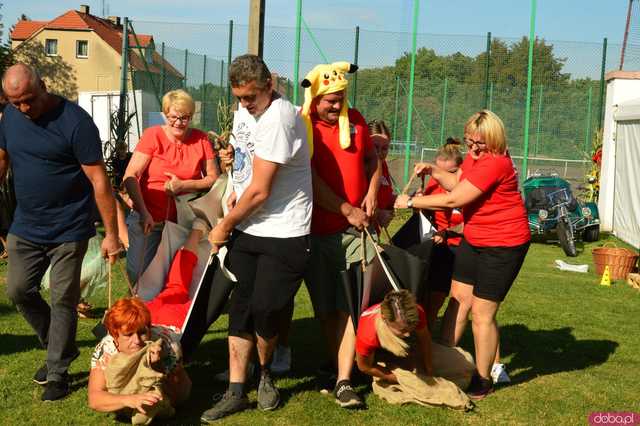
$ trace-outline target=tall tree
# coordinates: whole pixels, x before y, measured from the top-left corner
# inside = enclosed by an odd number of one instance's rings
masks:
[[[0,75],[4,73],[4,71],[12,62],[12,53],[9,44],[2,41],[4,26],[2,19],[4,15],[0,14]],[[1,9],[4,3],[0,3],[0,11]]]

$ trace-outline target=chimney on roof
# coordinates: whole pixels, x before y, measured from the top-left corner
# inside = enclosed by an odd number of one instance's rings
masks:
[[[90,14],[90,7],[87,5],[80,5],[80,12],[86,14]]]
[[[108,19],[110,21],[115,25],[117,26],[121,26],[121,21],[119,16],[109,16]]]

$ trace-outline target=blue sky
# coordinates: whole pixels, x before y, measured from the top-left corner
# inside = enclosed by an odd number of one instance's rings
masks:
[[[491,30],[497,36],[518,37],[529,32],[529,0],[486,0],[478,2],[466,0],[422,0],[419,29],[424,33],[481,35]],[[628,0],[538,0],[537,34],[549,40],[590,41],[600,42],[603,37],[608,37],[610,42],[619,42],[622,38]],[[364,29],[390,31],[409,31],[411,26],[412,0],[303,0],[303,13],[306,21],[312,28],[352,28],[358,24]],[[249,0],[106,0],[111,15],[128,16],[137,20],[152,21],[224,23],[231,19],[240,25],[247,22]],[[0,0],[4,4],[1,11],[5,28],[10,27],[23,12],[33,19],[49,19],[69,9],[78,8],[81,2],[88,4],[94,14],[101,14],[101,0]],[[266,0],[266,24],[276,26],[295,26],[295,0]]]
[[[353,56],[353,30],[356,25],[361,27],[360,64],[366,66],[387,65],[410,48],[413,0],[303,0],[303,17],[319,41],[320,51],[316,48],[308,34],[303,34],[303,49],[301,57],[301,73],[323,60],[350,60]],[[225,60],[227,52],[227,22],[232,19],[236,25],[234,33],[234,56],[246,50],[246,26],[250,0],[106,0],[109,15],[128,16],[136,22],[136,32],[154,35],[157,44],[164,41],[168,46],[208,55],[214,60]],[[622,40],[628,0],[538,0],[536,31],[537,36],[553,42],[558,56],[569,58],[564,69],[578,77],[587,76],[599,78],[602,37],[609,38],[608,69],[613,68],[619,59],[619,44]],[[529,33],[530,0],[487,0],[480,2],[465,0],[421,0],[420,9],[418,45],[432,47],[440,54],[450,54],[459,51],[473,56],[484,49],[486,32],[491,31],[494,37],[517,39]],[[295,0],[266,0],[265,57],[272,70],[291,76],[294,33],[290,28],[295,26]],[[93,14],[102,15],[102,0],[1,0],[5,36],[22,12],[35,20],[51,19],[70,9],[79,9],[80,3],[88,4]],[[159,24],[151,22],[196,23],[203,25]],[[175,62],[181,63],[181,52],[175,51]],[[219,80],[219,75],[211,74],[211,81]],[[216,68],[212,62],[208,69]]]

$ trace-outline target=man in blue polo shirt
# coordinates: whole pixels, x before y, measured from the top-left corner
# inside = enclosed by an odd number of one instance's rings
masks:
[[[117,232],[115,203],[103,161],[99,134],[90,116],[77,105],[61,97],[47,93],[46,87],[34,69],[24,64],[17,64],[7,69],[2,79],[2,88],[9,103],[0,122],[0,181],[10,166],[13,173],[17,206],[7,240],[9,259],[7,291],[9,297],[36,333],[47,352],[46,364],[36,372],[33,380],[40,384],[47,384],[41,398],[44,402],[64,398],[69,392],[68,367],[79,353],[75,340],[77,325],[76,307],[80,294],[80,271],[88,240],[96,233],[93,221],[96,204],[102,218],[106,234],[102,247],[103,255],[114,263],[120,248]],[[51,264],[50,290],[51,306],[42,298],[39,291],[42,277]]]

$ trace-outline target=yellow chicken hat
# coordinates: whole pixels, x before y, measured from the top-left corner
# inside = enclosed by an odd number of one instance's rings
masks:
[[[307,126],[307,138],[310,148],[310,152],[313,153],[313,129],[310,116],[312,102],[315,97],[345,90],[345,102],[343,102],[339,117],[339,141],[342,149],[346,149],[351,145],[348,112],[348,103],[346,100],[346,89],[349,81],[345,78],[345,73],[354,73],[358,68],[358,66],[347,62],[335,62],[331,64],[321,64],[316,66],[309,72],[301,83],[301,86],[305,88],[305,92],[304,103],[302,107],[301,114]]]

